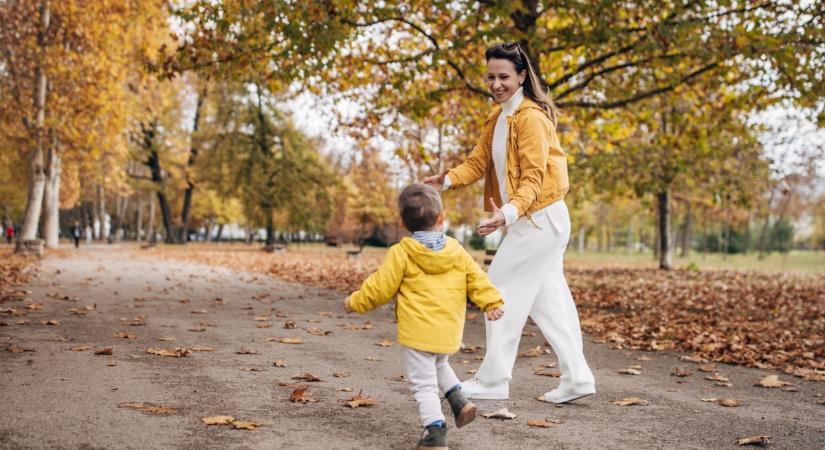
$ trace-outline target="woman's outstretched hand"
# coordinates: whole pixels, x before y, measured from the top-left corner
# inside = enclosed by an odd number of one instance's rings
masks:
[[[431,186],[440,192],[443,186],[447,172],[447,171],[442,172],[442,173],[425,178],[422,181],[423,183]]]
[[[482,222],[477,229],[478,234],[481,236],[487,236],[506,223],[504,215],[494,202],[493,198],[490,198],[489,200],[493,210],[493,217]]]

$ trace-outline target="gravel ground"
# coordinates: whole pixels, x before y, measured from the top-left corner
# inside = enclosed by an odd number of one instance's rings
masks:
[[[420,435],[416,406],[404,381],[393,379],[404,373],[402,350],[396,342],[386,348],[375,343],[396,337],[392,304],[364,316],[343,313],[340,305],[345,293],[321,290],[257,275],[185,262],[157,261],[139,252],[114,246],[93,245],[42,260],[39,273],[27,287],[30,301],[43,304],[42,309],[26,310],[24,301],[1,304],[29,313],[23,317],[0,316],[0,366],[0,448],[187,448],[413,448]],[[540,402],[534,398],[557,385],[558,379],[533,374],[538,365],[553,363],[553,354],[517,359],[509,401],[478,401],[479,413],[506,407],[519,417],[508,421],[480,418],[460,430],[451,427],[449,438],[452,449],[549,448],[558,449],[607,448],[649,449],[670,448],[734,448],[737,438],[754,435],[772,435],[772,448],[825,448],[825,385],[781,376],[798,390],[790,392],[753,386],[759,379],[776,372],[721,365],[716,368],[731,380],[732,387],[719,387],[692,363],[678,361],[680,354],[629,352],[594,343],[585,335],[585,353],[597,379],[597,396],[560,407]],[[305,384],[317,402],[302,404],[289,402],[291,377],[309,372],[322,380]],[[226,415],[263,424],[256,432],[202,423],[202,417]],[[465,345],[484,346],[484,326],[480,313],[466,323]],[[459,353],[451,359],[460,379],[478,367],[477,354]],[[181,359],[145,353],[147,349],[208,347],[215,351],[196,351]],[[352,409],[340,402],[351,395],[344,388],[378,399],[377,406]],[[118,406],[129,401],[175,408],[175,414],[158,415]],[[544,344],[534,324],[526,325],[521,352]],[[649,401],[648,406],[615,406],[609,401],[636,396]],[[725,407],[700,399],[716,397],[742,400],[740,407]],[[527,420],[543,418],[563,421],[548,428],[528,427]],[[69,351],[78,345],[113,348],[112,355],[95,355],[93,350]],[[265,339],[301,336],[303,344],[291,345]],[[641,375],[621,375],[617,370],[639,364]],[[92,304],[97,308],[81,316],[68,311]],[[344,324],[363,325],[367,320],[373,327],[349,331]],[[307,332],[310,327],[333,332],[323,337]],[[684,378],[670,375],[676,367],[691,373]],[[118,331],[136,335],[135,339],[116,338]],[[18,353],[6,351],[11,345],[30,351]],[[275,360],[286,360],[286,368],[273,365]],[[144,315],[143,326],[129,324]],[[295,329],[285,329],[285,321],[294,321]],[[255,354],[239,354],[242,348]]]

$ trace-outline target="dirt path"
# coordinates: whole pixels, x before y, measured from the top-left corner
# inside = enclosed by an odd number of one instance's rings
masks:
[[[412,448],[420,434],[415,405],[405,382],[392,380],[404,372],[401,348],[396,344],[385,348],[374,343],[396,336],[391,305],[365,316],[345,315],[339,307],[344,294],[295,285],[251,274],[183,262],[157,261],[123,248],[91,246],[64,258],[47,258],[28,287],[31,301],[44,304],[42,309],[27,310],[23,301],[0,305],[29,313],[24,317],[0,316],[8,326],[0,327],[0,448]],[[509,402],[478,402],[481,412],[506,407],[519,417],[508,422],[481,418],[461,430],[449,430],[452,449],[491,448],[733,448],[738,437],[762,434],[774,436],[773,448],[825,448],[824,385],[781,376],[799,389],[797,393],[752,386],[771,372],[717,364],[720,372],[729,377],[733,387],[718,387],[692,364],[678,361],[678,354],[628,352],[593,343],[585,336],[587,356],[597,378],[598,394],[588,401],[557,407],[533,399],[558,383],[556,378],[534,375],[535,367],[553,361],[552,355],[518,359]],[[307,384],[317,402],[302,405],[289,402],[290,388],[278,384],[308,371],[323,381]],[[203,416],[228,415],[265,424],[256,432],[202,424]],[[377,407],[350,409],[338,402],[350,395],[339,388],[350,388],[379,399]],[[196,351],[181,359],[146,354],[147,348],[208,347],[215,351]],[[117,406],[125,402],[142,402],[176,408],[176,415],[155,415]],[[483,319],[469,320],[464,341],[469,346],[484,345]],[[479,366],[474,354],[455,355],[452,364],[460,378]],[[544,343],[535,326],[527,325],[521,352]],[[565,422],[546,429],[527,427],[530,418],[561,418]],[[67,349],[84,344],[113,348],[112,356],[95,356],[92,350],[76,352]],[[730,408],[700,400],[711,396],[743,400],[743,406]],[[649,401],[649,406],[615,406],[610,401],[626,397],[640,397]],[[303,344],[292,345],[264,339],[301,336]],[[619,375],[617,369],[641,364],[641,375]],[[361,324],[370,320],[372,329],[347,331],[342,324]],[[67,312],[94,303],[97,309],[81,316]],[[670,376],[677,366],[692,373],[685,378]],[[35,352],[14,353],[4,350],[12,344]],[[333,332],[325,337],[308,333],[309,327]],[[136,340],[114,337],[117,332],[134,333]],[[140,315],[146,316],[144,325],[129,326]],[[283,329],[286,320],[295,321],[295,329]],[[286,360],[287,367],[274,367],[274,360]],[[237,354],[242,347],[258,354]],[[348,377],[336,378],[334,372],[350,373]],[[41,324],[56,319],[60,325]]]

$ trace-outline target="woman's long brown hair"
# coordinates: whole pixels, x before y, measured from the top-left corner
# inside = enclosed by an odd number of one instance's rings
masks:
[[[491,58],[510,60],[515,66],[517,74],[526,71],[525,81],[522,86],[524,94],[529,98],[538,104],[548,113],[554,126],[556,126],[559,113],[558,109],[541,84],[538,77],[535,72],[529,59],[518,43],[514,42],[509,42],[505,43],[497,43],[487,48],[485,52],[485,57],[488,62]]]

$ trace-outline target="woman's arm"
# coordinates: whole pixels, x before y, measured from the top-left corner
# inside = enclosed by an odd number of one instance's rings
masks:
[[[527,110],[522,119],[516,136],[518,148],[519,170],[520,169],[518,186],[509,203],[516,207],[519,217],[524,215],[529,208],[539,197],[547,168],[547,155],[550,142],[551,125],[549,119],[540,112],[535,110]]]

